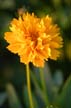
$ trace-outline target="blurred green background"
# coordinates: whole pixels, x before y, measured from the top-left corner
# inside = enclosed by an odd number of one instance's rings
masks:
[[[25,65],[21,63],[20,63],[18,55],[16,55],[12,53],[6,49],[7,44],[5,40],[4,39],[4,32],[8,31],[9,29],[9,25],[11,20],[15,17],[17,18],[18,14],[18,9],[23,8],[24,13],[25,12],[27,11],[31,13],[34,12],[38,17],[42,17],[48,14],[53,17],[54,22],[58,24],[58,25],[61,29],[61,34],[63,38],[64,43],[62,51],[62,56],[56,61],[50,60],[46,63],[44,71],[45,78],[48,90],[50,91],[48,95],[49,95],[50,100],[52,103],[53,97],[53,95],[56,100],[57,95],[62,92],[63,87],[65,84],[65,83],[69,76],[70,78],[71,70],[71,0],[0,0],[0,108],[14,108],[14,105],[12,104],[16,104],[16,108],[28,108],[27,87],[26,89],[26,78]],[[41,94],[37,93],[36,92],[36,91],[38,92],[38,89],[36,90],[35,89],[33,81],[31,80],[32,87],[32,91],[34,95],[34,100],[36,100],[38,99],[38,103],[39,107],[40,108],[43,108],[44,104],[43,100],[38,96]],[[30,68],[33,70],[35,70],[35,73],[39,83],[40,83],[40,81],[38,69],[35,69],[30,63]],[[70,106],[66,107],[64,106],[62,107],[61,105],[61,108],[71,108]],[[8,95],[9,93],[10,97],[9,95],[10,100],[9,102]],[[70,83],[71,83],[71,82],[69,79]],[[71,85],[71,84],[69,85],[70,87]],[[71,88],[69,89],[70,91],[71,89]],[[65,99],[63,98],[62,98],[63,100]],[[15,99],[15,101],[12,100]],[[71,103],[71,98],[70,101]],[[38,107],[34,107],[37,108],[38,108]],[[8,94],[7,93],[8,90]],[[19,103],[17,104],[15,103]],[[50,72],[47,72],[48,71]],[[35,98],[36,96],[36,99]],[[36,104],[36,101],[35,102]]]

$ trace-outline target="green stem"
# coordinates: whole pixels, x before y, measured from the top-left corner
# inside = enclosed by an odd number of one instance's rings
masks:
[[[30,106],[31,108],[35,108],[34,107],[32,99],[31,89],[30,80],[30,75],[29,64],[26,65],[27,77],[27,85],[29,98]]]
[[[40,78],[42,86],[43,91],[43,95],[44,95],[47,102],[48,108],[50,108],[50,105],[49,100],[47,94],[46,83],[45,84],[44,72],[42,68],[38,69],[40,70]]]
[[[35,76],[31,70],[31,77],[34,84],[40,95],[42,99],[46,106],[48,106],[48,103],[46,99],[46,95],[44,94],[43,96],[43,91],[41,89],[38,84],[38,82]]]
[[[42,86],[44,93],[46,93],[47,96],[46,90],[47,92],[46,88],[45,79],[44,78],[43,69],[38,69],[40,70],[39,74],[40,72],[40,78]]]

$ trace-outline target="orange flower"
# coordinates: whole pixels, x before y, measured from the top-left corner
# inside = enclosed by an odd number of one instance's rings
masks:
[[[61,36],[60,35],[60,28],[56,25],[58,24],[53,24],[52,18],[51,18],[48,16],[47,16],[41,20],[43,21],[43,22],[45,26],[45,32],[48,37],[48,34],[50,38],[49,45],[50,53],[49,58],[52,59],[56,60],[60,55],[61,52],[57,49],[60,49],[63,45],[63,40]]]
[[[20,60],[22,63],[29,64],[27,63],[32,62],[35,66],[39,67],[43,67],[44,65],[44,61],[47,60],[49,59],[47,58],[55,59],[60,55],[58,49],[58,48],[62,47],[62,38],[58,35],[60,35],[60,32],[58,27],[52,23],[52,19],[51,18],[47,16],[44,18],[38,18],[32,13],[33,14],[25,13],[20,16],[19,15],[19,19],[13,19],[11,23],[10,32],[6,32],[5,35],[5,37],[6,41],[10,44],[7,47],[10,51],[14,53],[18,53],[19,57],[20,55]]]

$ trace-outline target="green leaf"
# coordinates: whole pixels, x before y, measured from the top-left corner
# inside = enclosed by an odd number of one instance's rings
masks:
[[[23,91],[24,95],[23,97],[27,108],[29,108],[30,105],[29,100],[27,87],[25,85],[24,89],[24,93]],[[36,98],[33,92],[32,91],[32,95],[35,108],[39,108],[38,105]]]
[[[0,106],[2,106],[6,100],[7,98],[7,93],[6,92],[2,92],[1,94],[0,92]]]
[[[60,95],[56,101],[57,106],[59,106],[59,108],[71,108],[71,75],[66,82],[62,91]]]
[[[29,107],[30,103],[29,102],[28,95],[28,91],[26,86],[24,86],[23,99],[25,103],[26,107],[27,108]]]
[[[22,108],[22,107],[18,98],[16,92],[14,88],[11,84],[7,84],[6,86],[6,90],[8,95],[8,99],[10,106],[10,108]]]

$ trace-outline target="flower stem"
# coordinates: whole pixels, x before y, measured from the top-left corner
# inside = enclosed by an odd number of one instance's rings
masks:
[[[42,99],[46,105],[47,106],[46,96],[44,94],[43,96],[43,91],[41,89],[35,76],[32,71],[30,72],[32,72],[31,77],[36,89],[37,89]]]
[[[30,80],[30,75],[29,64],[26,65],[27,77],[27,85],[29,98],[30,106],[30,108],[34,108],[33,102],[32,99],[31,89]]]
[[[43,91],[43,95],[44,95],[47,102],[48,108],[50,107],[49,99],[48,99],[46,86],[44,76],[43,69],[42,68],[38,69],[40,70],[40,78],[42,86]]]
[[[34,72],[31,71],[31,77],[33,82],[35,86],[35,87],[38,90],[38,92],[40,94],[41,99],[42,99],[46,106],[48,106],[48,108],[50,108],[50,103],[49,104],[48,97],[47,96],[46,93],[43,92],[43,90],[40,88],[40,86],[39,87],[38,80],[36,79],[36,76],[34,75]],[[44,94],[43,93],[44,93]]]
[[[43,71],[43,69],[40,69],[40,78],[42,86],[44,92],[46,93],[46,88],[44,76]]]

